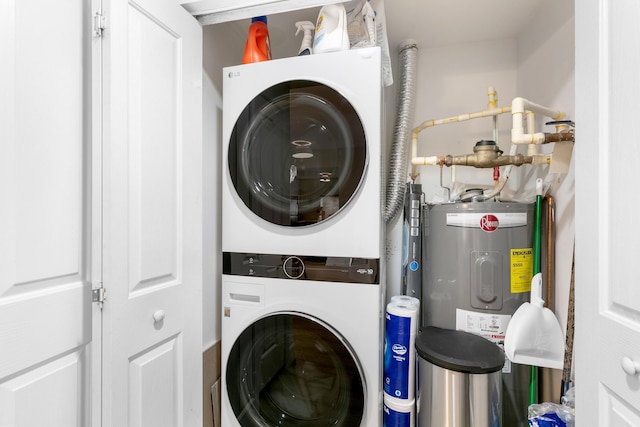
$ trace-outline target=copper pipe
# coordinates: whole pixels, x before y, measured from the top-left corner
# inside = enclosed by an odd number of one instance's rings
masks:
[[[568,141],[575,141],[575,136],[573,131],[566,131],[568,132],[550,133],[545,133],[545,138],[543,143],[559,142]]]
[[[529,164],[533,163],[533,156],[524,156],[520,154],[517,154],[513,156],[507,155],[500,155],[496,156],[486,155],[470,154],[468,155],[453,156],[449,155],[444,157],[444,164],[447,166],[459,165],[466,166],[472,166],[478,168],[492,168],[498,166],[502,166],[511,165],[520,166],[524,164]]]
[[[547,307],[554,312],[555,300],[554,292],[555,288],[555,221],[554,217],[555,205],[554,198],[550,195],[545,195],[546,207],[546,221],[547,225],[546,252],[546,256],[547,260],[546,265],[546,294],[545,298]]]
[[[554,312],[555,300],[555,240],[555,207],[554,198],[550,195],[546,195],[544,199],[546,212],[546,239],[545,243],[546,255],[545,271],[544,275],[546,296],[544,297],[547,307]],[[539,383],[540,401],[547,402],[559,402],[561,395],[558,394],[558,390],[562,387],[562,371],[557,369],[541,368],[539,375]]]

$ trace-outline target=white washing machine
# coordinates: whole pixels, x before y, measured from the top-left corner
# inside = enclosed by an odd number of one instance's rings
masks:
[[[381,423],[382,385],[382,332],[384,292],[382,255],[383,251],[381,116],[381,67],[379,47],[290,58],[224,68],[222,223],[223,274],[222,281],[222,423],[225,427],[290,426],[380,427]]]
[[[381,96],[382,91],[380,57],[380,48],[375,47],[332,53],[295,57],[223,68],[223,114],[222,251],[238,253],[260,253],[379,258],[383,239],[382,203]]]
[[[222,277],[222,302],[223,306],[221,354],[222,378],[221,424],[226,427],[303,427],[377,427],[381,426],[382,382],[381,367],[382,342],[382,296],[377,263],[369,259],[351,259],[350,263],[343,258],[313,257],[290,257],[274,255],[252,256],[226,253],[224,259],[224,273]],[[363,274],[358,270],[368,270],[370,274]]]

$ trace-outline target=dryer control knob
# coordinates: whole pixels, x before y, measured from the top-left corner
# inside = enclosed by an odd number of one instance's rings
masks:
[[[304,273],[305,269],[304,262],[298,257],[294,256],[290,256],[284,261],[283,266],[283,270],[285,275],[289,278],[293,279],[297,279],[301,277]]]

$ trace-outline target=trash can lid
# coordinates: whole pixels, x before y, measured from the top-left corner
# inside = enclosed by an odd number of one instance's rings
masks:
[[[502,369],[505,359],[504,351],[494,343],[480,336],[466,332],[429,326],[422,329],[416,338],[415,345],[417,353],[422,359],[440,367],[462,373],[479,374],[495,372]]]

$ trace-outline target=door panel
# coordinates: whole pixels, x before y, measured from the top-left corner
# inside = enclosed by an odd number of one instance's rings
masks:
[[[78,415],[87,416],[86,396],[88,392],[84,386],[87,375],[86,354],[82,350],[61,357],[49,362],[44,365],[28,371],[0,385],[0,400],[4,402],[11,402],[11,405],[4,406],[3,417],[0,421],[4,426],[83,426],[87,424],[79,422]]]
[[[177,133],[180,127],[180,76],[176,61],[180,58],[182,41],[159,21],[155,20],[134,4],[129,9],[129,80],[130,96],[128,105],[129,111],[128,153],[130,236],[129,248],[131,256],[130,286],[132,294],[153,291],[155,287],[179,284],[180,244],[183,237],[178,228],[182,183],[181,139]]]
[[[640,291],[637,285],[636,266],[640,251],[634,240],[638,233],[637,214],[640,202],[633,194],[633,183],[637,182],[637,166],[640,161],[640,152],[634,127],[628,125],[637,121],[640,110],[637,100],[640,95],[640,56],[628,54],[640,50],[640,3],[632,0],[590,0],[576,3],[576,135],[578,142],[576,146],[576,343],[575,349],[577,426],[598,419],[601,426],[639,425],[640,391],[640,369],[633,369],[633,363],[640,364]]]
[[[182,345],[180,336],[176,336],[140,354],[134,356],[130,361],[129,406],[132,410],[130,417],[130,425],[151,426],[172,426],[181,425],[182,404],[178,397],[183,396],[181,354]],[[148,390],[156,390],[149,394]]]
[[[602,386],[601,391],[601,407],[603,411],[602,419],[605,420],[598,425],[608,426],[625,427],[634,427],[640,425],[640,411],[637,410],[637,407],[631,407],[617,396],[612,390]]]
[[[201,55],[202,37],[200,24],[172,0],[150,0],[136,1],[113,0],[102,2],[108,24],[103,41],[104,102],[103,165],[103,283],[108,294],[103,313],[104,330],[103,351],[103,426],[189,426],[201,424],[202,314],[200,297],[202,286],[202,226]]]
[[[630,404],[639,409],[640,407],[640,377],[627,375],[622,368],[622,361],[625,357],[636,358],[640,355],[640,341],[638,338],[638,332],[620,323],[621,318],[605,318],[601,320],[599,332],[602,339],[599,351],[599,366],[607,367],[607,375],[603,375],[600,381],[610,390],[615,390],[619,397],[626,400]]]
[[[609,234],[603,239],[608,248],[602,252],[606,255],[605,270],[607,277],[606,285],[603,289],[604,304],[603,313],[609,316],[621,316],[633,328],[640,331],[640,287],[633,285],[630,279],[635,270],[634,265],[640,257],[640,246],[631,244],[624,244],[628,239],[630,227],[637,223],[637,210],[640,204],[622,184],[635,181],[637,174],[637,163],[640,158],[640,147],[637,143],[636,134],[627,125],[634,122],[640,112],[640,108],[637,104],[637,98],[640,94],[640,57],[628,53],[639,51],[640,29],[635,23],[640,17],[640,4],[632,0],[615,1],[609,0],[603,2],[603,16],[606,33],[602,34],[604,60],[607,68],[602,85],[607,92],[603,92],[603,136],[608,143],[600,145],[600,151],[606,160],[602,171],[603,185],[603,202],[608,202],[604,225]],[[627,34],[617,29],[624,28],[631,30]]]
[[[0,424],[14,427],[40,425],[67,427],[88,425],[89,407],[89,364],[91,336],[91,289],[89,264],[90,224],[88,153],[90,107],[87,94],[90,57],[87,29],[90,18],[87,1],[71,0],[62,9],[55,3],[38,1],[5,1],[0,4],[0,56],[4,65],[0,68],[0,188],[0,263],[0,400]]]

